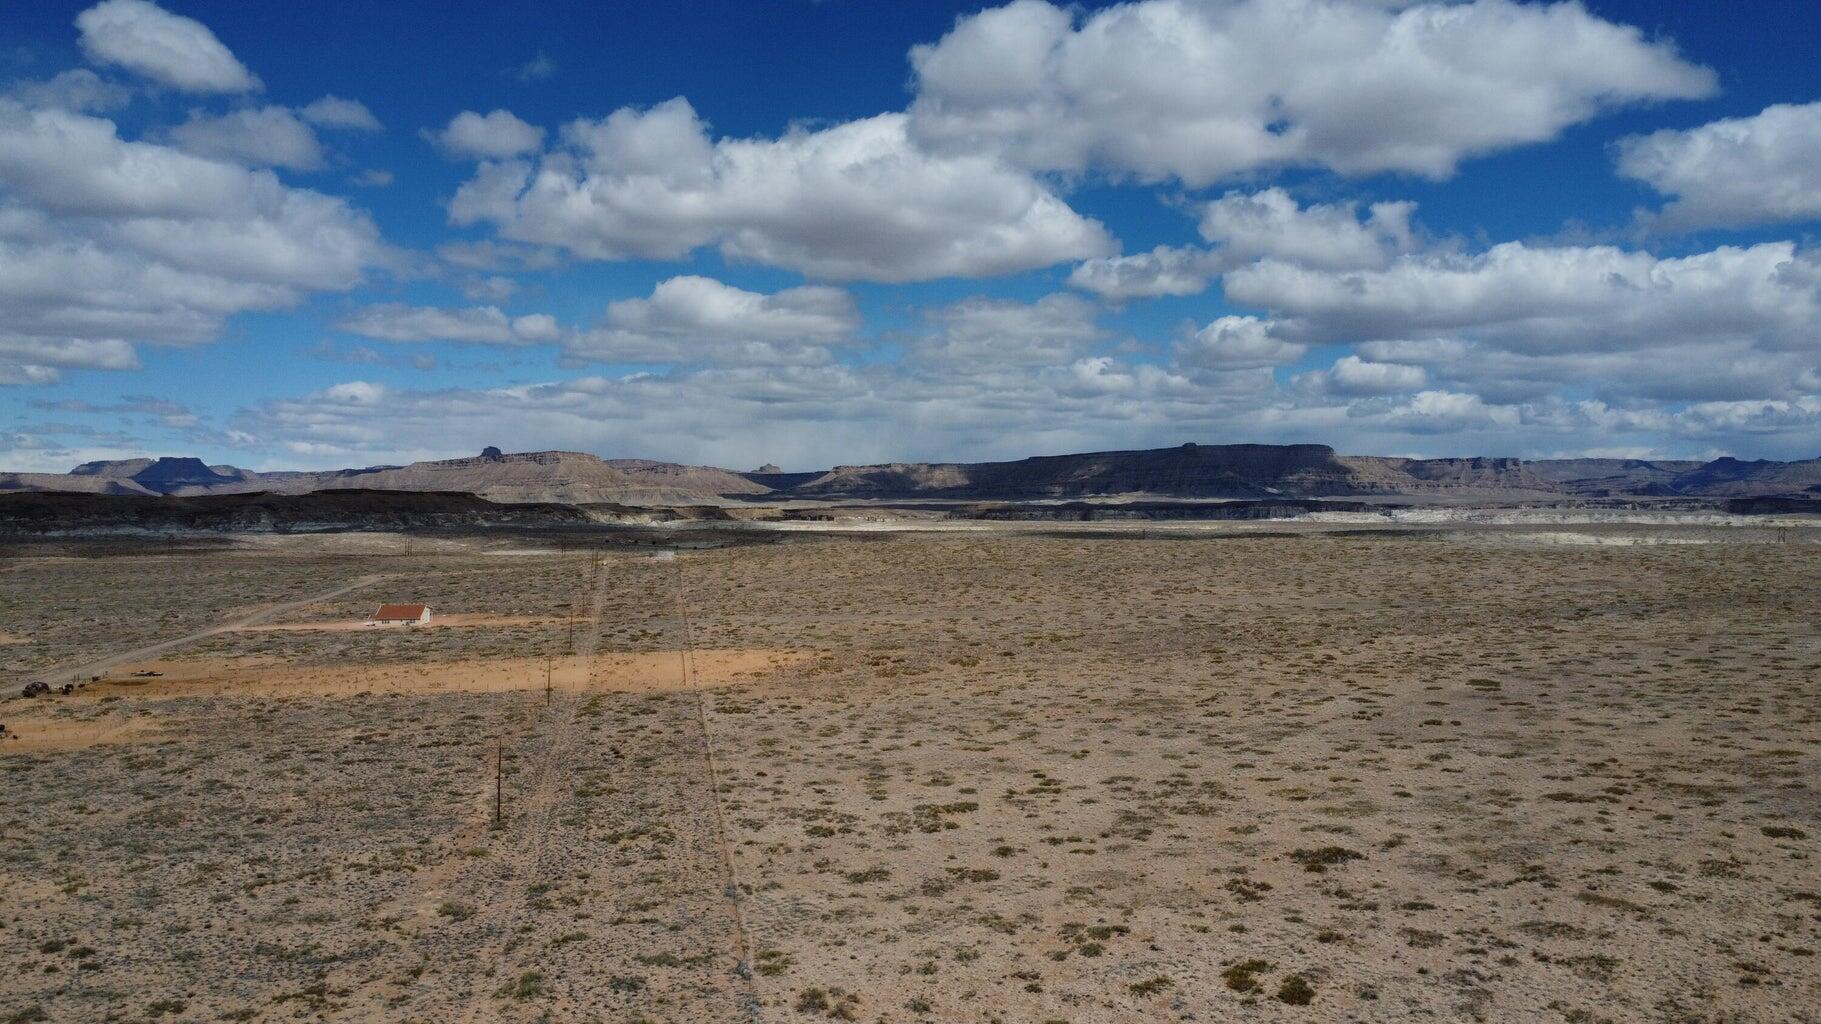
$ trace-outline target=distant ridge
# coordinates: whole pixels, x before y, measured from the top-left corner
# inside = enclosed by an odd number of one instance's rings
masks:
[[[1284,494],[1356,494],[1351,477],[1331,448],[1321,445],[1185,445],[1175,448],[1032,457],[1012,462],[840,466],[795,488],[793,494],[847,497],[893,497],[904,496],[1008,499],[1036,499],[1150,493],[1184,497],[1257,497]]]
[[[823,471],[785,473],[772,464],[752,473],[639,459],[606,459],[572,450],[505,453],[494,447],[472,457],[319,472],[257,472],[180,457],[84,463],[67,474],[0,474],[0,490],[132,495],[305,494],[335,489],[417,492],[464,492],[500,503],[671,505],[764,500],[869,500],[924,499],[979,501],[1059,500],[1121,496],[1228,499],[1394,496],[1455,500],[1525,500],[1559,498],[1661,497],[1736,498],[1821,495],[1821,459],[1797,461],[1572,459],[1529,462],[1503,457],[1417,459],[1341,455],[1328,445],[1188,444],[1172,448],[1080,453],[981,463],[900,463],[842,466]]]
[[[314,532],[328,530],[390,530],[508,526],[547,527],[585,524],[594,521],[584,510],[558,503],[492,503],[468,493],[382,491],[359,489],[326,489],[305,494],[231,493],[186,497],[135,494],[106,497],[93,494],[18,491],[0,494],[0,532],[42,533],[108,531]]]

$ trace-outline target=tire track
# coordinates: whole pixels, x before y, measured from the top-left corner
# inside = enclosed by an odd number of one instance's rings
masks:
[[[749,1020],[757,1021],[760,1017],[760,1004],[751,966],[751,947],[745,916],[744,901],[720,795],[720,769],[715,750],[713,733],[709,721],[706,692],[699,687],[693,652],[693,627],[688,613],[687,584],[683,559],[677,558],[673,563],[676,569],[675,586],[675,603],[683,634],[679,655],[685,688],[692,691],[696,705],[697,721],[701,731],[711,799],[714,815],[715,838],[724,881],[724,894],[730,906],[734,925],[737,958],[733,973],[743,988],[742,1009]]]
[[[575,644],[576,661],[585,666],[582,680],[574,691],[550,692],[547,705],[533,712],[544,721],[539,744],[533,749],[524,775],[523,798],[504,818],[504,828],[514,833],[504,846],[508,852],[490,866],[489,874],[525,881],[538,881],[552,876],[552,862],[565,856],[552,846],[556,812],[572,774],[570,765],[581,731],[578,710],[593,675],[600,623],[605,603],[605,566],[599,558],[593,556],[587,585],[591,593],[591,613]],[[521,908],[505,910],[504,917],[487,948],[476,956],[477,962],[504,963],[508,957],[513,927],[527,915]],[[488,991],[483,983],[469,992],[457,1019],[472,1024],[497,1020]]]

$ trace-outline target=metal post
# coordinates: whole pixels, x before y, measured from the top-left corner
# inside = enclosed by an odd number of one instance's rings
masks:
[[[503,738],[496,743],[496,787],[495,828],[500,827],[502,820],[503,788]]]

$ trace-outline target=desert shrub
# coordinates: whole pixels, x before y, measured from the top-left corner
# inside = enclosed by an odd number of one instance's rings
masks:
[[[1233,965],[1222,971],[1222,976],[1228,988],[1236,992],[1251,993],[1259,991],[1261,987],[1256,976],[1271,970],[1273,966],[1270,962],[1258,959],[1250,959]]]
[[[1238,878],[1233,878],[1223,884],[1223,888],[1231,893],[1242,902],[1255,902],[1262,899],[1262,893],[1269,891],[1273,888],[1269,883]]]
[[[795,1006],[798,1013],[813,1015],[821,1014],[831,1019],[850,1021],[858,1020],[860,999],[857,995],[845,992],[839,987],[827,989],[813,987],[800,991]]]
[[[436,911],[438,915],[457,922],[468,920],[476,914],[476,908],[471,905],[455,901],[446,901],[439,905]]]
[[[1300,1006],[1309,1004],[1314,998],[1314,989],[1304,977],[1299,974],[1292,974],[1284,979],[1280,984],[1276,997],[1280,1001],[1287,1004]]]
[[[1332,866],[1363,858],[1362,853],[1338,846],[1327,846],[1314,849],[1299,849],[1292,852],[1291,858],[1309,872],[1316,873],[1324,873]]]
[[[793,958],[786,953],[773,949],[762,949],[755,954],[755,968],[759,974],[766,976],[776,976],[785,972],[793,964]]]
[[[1145,981],[1133,983],[1127,986],[1129,991],[1134,995],[1141,997],[1145,997],[1155,994],[1173,986],[1173,980],[1167,977],[1159,975]]]
[[[534,998],[544,991],[545,975],[539,972],[527,972],[497,990],[496,995],[502,997],[509,997],[521,1001]]]

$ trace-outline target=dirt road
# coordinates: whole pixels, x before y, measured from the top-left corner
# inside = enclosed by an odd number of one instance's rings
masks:
[[[59,666],[36,674],[35,678],[53,684],[73,678],[84,680],[102,674],[108,669],[123,662],[146,659],[211,636],[256,624],[282,614],[298,610],[316,603],[333,599],[368,586],[387,577],[383,574],[374,574],[361,577],[338,588],[304,598],[270,606],[260,611],[207,629],[139,648],[113,654],[103,658],[76,665]]]

